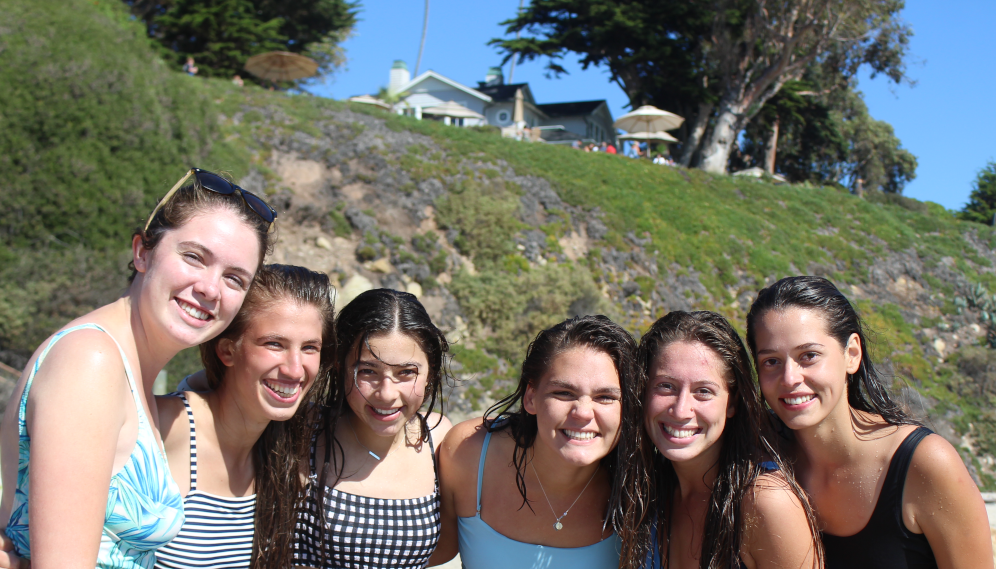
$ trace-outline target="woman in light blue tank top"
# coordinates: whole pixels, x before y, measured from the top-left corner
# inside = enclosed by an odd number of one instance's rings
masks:
[[[439,461],[443,491],[443,535],[432,563],[446,561],[458,551],[466,569],[526,568],[614,569],[618,567],[620,542],[612,527],[621,510],[621,458],[617,444],[622,423],[639,422],[633,412],[638,407],[636,345],[630,334],[604,316],[587,316],[570,319],[540,333],[527,350],[517,391],[488,410],[484,420],[471,420],[455,426],[444,442]]]
[[[152,568],[155,550],[177,534],[183,520],[181,499],[159,441],[156,407],[150,391],[159,371],[179,350],[196,345],[221,332],[236,314],[268,245],[268,233],[275,215],[260,199],[247,197],[229,183],[207,172],[192,170],[162,200],[143,229],[135,232],[132,243],[134,270],[128,290],[119,300],[80,317],[47,340],[33,356],[12,397],[17,413],[6,413],[2,433],[3,497],[0,517],[19,557],[30,558],[35,569],[94,566],[104,568]],[[195,175],[195,185],[181,187],[188,176]]]

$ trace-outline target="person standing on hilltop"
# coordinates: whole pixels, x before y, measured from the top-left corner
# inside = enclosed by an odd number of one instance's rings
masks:
[[[958,452],[948,442],[911,418],[890,396],[871,360],[861,320],[847,299],[829,280],[819,277],[802,276],[785,278],[760,291],[747,315],[747,339],[757,365],[760,388],[767,403],[787,429],[789,459],[795,462],[795,474],[809,497],[821,529],[827,569],[992,569],[994,559],[985,505]]]
[[[604,316],[574,317],[540,333],[527,349],[517,390],[488,410],[484,419],[469,420],[454,427],[444,442],[440,458],[440,474],[443,487],[441,540],[431,564],[444,563],[459,553],[465,569],[568,567],[572,569],[617,569],[619,562],[619,538],[613,531],[613,522],[621,510],[622,462],[628,451],[620,450],[619,432],[622,422],[639,422],[633,411],[638,410],[636,344],[627,332]]]
[[[188,56],[185,63],[182,67],[183,72],[184,72],[191,76],[195,76],[198,72],[198,68],[195,64],[193,56]]]

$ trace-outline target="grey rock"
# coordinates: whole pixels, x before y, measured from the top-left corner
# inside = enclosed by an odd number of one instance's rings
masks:
[[[377,224],[376,220],[354,207],[349,207],[344,211],[344,215],[351,225],[362,233],[371,232],[376,232],[377,228]]]

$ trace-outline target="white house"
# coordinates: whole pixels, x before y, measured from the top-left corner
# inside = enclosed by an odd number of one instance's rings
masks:
[[[533,139],[541,139],[549,143],[570,144],[577,140],[598,143],[605,141],[616,145],[616,131],[612,125],[613,119],[605,101],[599,100],[537,104],[527,83],[505,84],[500,68],[492,67],[476,88],[466,86],[431,70],[411,79],[405,62],[397,60],[391,69],[388,93],[401,95],[401,102],[395,106],[397,112],[428,119],[433,108],[452,102],[468,110],[462,117],[453,116],[442,117],[446,122],[460,126],[494,125],[501,127],[505,136],[522,136],[528,126]],[[353,97],[354,102],[370,102],[367,98]]]

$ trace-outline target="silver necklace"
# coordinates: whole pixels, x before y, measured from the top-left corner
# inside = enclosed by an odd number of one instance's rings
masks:
[[[353,427],[350,419],[347,419],[351,431],[354,436],[354,440],[363,448],[368,452],[368,454],[378,461],[382,461],[385,457],[386,458],[392,453],[394,449],[389,450],[384,456],[383,458],[364,445],[362,442],[360,442],[354,428]]]
[[[585,486],[571,505],[558,517],[556,517],[556,511],[553,507],[539,477],[537,472],[532,462],[530,462],[530,466],[533,470],[539,484],[542,492],[547,501],[556,520],[553,525],[554,529],[558,531],[564,527],[561,521],[568,513],[578,501],[592,481],[597,473],[599,469],[597,468]]]

